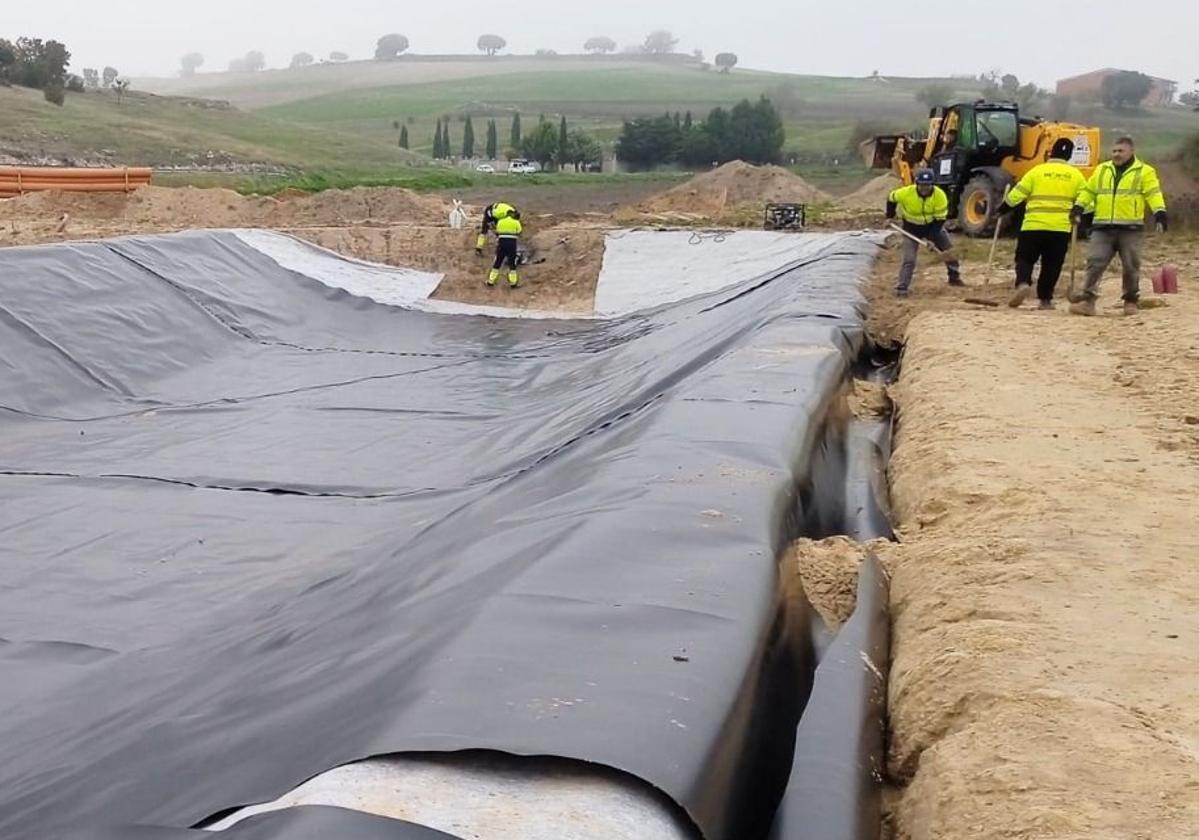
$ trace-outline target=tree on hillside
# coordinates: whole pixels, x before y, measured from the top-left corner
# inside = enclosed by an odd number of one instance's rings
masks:
[[[103,87],[111,87],[116,81],[120,74],[118,70],[111,66],[107,66],[102,70]]]
[[[204,64],[204,59],[203,55],[197,52],[192,52],[185,55],[181,58],[181,66],[180,75],[184,77],[189,77],[193,76],[200,67]]]
[[[477,43],[477,48],[489,56],[493,56],[508,45],[506,40],[500,36],[493,34],[484,34],[479,37]]]
[[[436,123],[435,133],[432,145],[432,157],[435,159],[441,159],[442,155],[442,138],[441,123],[439,119]]]
[[[937,82],[933,82],[917,90],[914,98],[929,109],[949,104],[955,93],[954,88],[949,84]]]
[[[498,131],[496,122],[493,118],[488,124],[486,142],[486,156],[488,160],[496,160],[498,153]]]
[[[724,73],[727,73],[738,64],[738,57],[735,53],[726,52],[715,55],[714,64]]]
[[[465,123],[463,135],[462,156],[465,159],[473,159],[475,155],[475,136],[473,126],[472,118],[468,115]]]
[[[560,167],[564,165],[568,162],[570,149],[569,146],[569,131],[567,121],[565,115],[561,115],[558,137],[558,147],[557,160]]]
[[[537,161],[544,169],[557,158],[559,148],[558,131],[552,123],[542,122],[524,139],[520,148],[523,155],[528,158]]]
[[[117,104],[121,104],[124,96],[130,88],[130,79],[118,78],[113,82],[112,87],[116,94]]]
[[[61,42],[50,40],[45,43],[45,50],[43,56],[45,79],[43,90],[44,97],[47,101],[60,106],[64,105],[67,82],[66,67],[70,59],[70,54]]]
[[[392,60],[397,58],[410,47],[409,40],[405,35],[397,33],[385,35],[378,39],[375,54],[375,60]]]
[[[562,164],[573,164],[577,170],[586,167],[597,167],[602,164],[603,150],[598,140],[586,133],[578,130],[571,130],[569,136],[565,153],[562,159]]]
[[[4,39],[0,39],[0,85],[6,85],[10,84],[10,74],[17,61],[17,54],[15,46],[10,42]]]
[[[550,58],[558,56],[557,50],[546,48],[538,48],[535,52],[535,57]]]
[[[332,62],[343,62],[349,60],[349,55],[342,51],[332,51],[329,55],[329,60]]]
[[[1152,81],[1150,77],[1142,73],[1133,71],[1123,71],[1104,78],[1101,87],[1102,101],[1107,108],[1117,109],[1134,108],[1140,105],[1147,96],[1152,88]]]
[[[584,45],[584,50],[589,53],[596,54],[606,54],[615,52],[617,48],[617,44],[612,38],[605,36],[597,36],[587,40]]]
[[[292,57],[290,64],[291,69],[309,66],[315,63],[315,58],[311,53],[305,52],[299,52]]]
[[[249,51],[244,58],[246,71],[251,73],[260,71],[264,69],[266,65],[265,56],[261,51]]]
[[[399,137],[399,147],[406,150],[409,149],[409,135],[407,126],[405,125],[401,127]]]
[[[616,149],[618,158],[633,169],[646,169],[678,160],[682,145],[681,131],[676,127],[672,118],[665,115],[656,118],[642,117],[624,123],[621,134],[617,141]]]
[[[692,113],[689,109],[685,114],[682,127],[684,131],[690,131],[693,126],[693,117]]]
[[[97,89],[100,87],[100,75],[98,70],[94,68],[84,68],[83,75],[85,86],[90,88]]]
[[[643,46],[646,53],[654,55],[666,55],[672,53],[678,41],[669,30],[657,30],[650,33],[646,38]]]
[[[453,142],[450,133],[450,120],[446,119],[443,124],[442,157],[445,159],[451,159],[453,156]]]
[[[522,135],[521,118],[519,112],[514,114],[510,134],[510,148],[520,150],[522,142]]]

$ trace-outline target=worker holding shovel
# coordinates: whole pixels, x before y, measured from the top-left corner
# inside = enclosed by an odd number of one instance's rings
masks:
[[[897,189],[890,194],[886,207],[887,219],[894,219],[898,215],[902,222],[902,228],[897,228],[904,236],[901,267],[896,287],[896,295],[903,298],[909,295],[918,253],[922,243],[940,254],[946,264],[949,286],[964,286],[961,276],[960,263],[952,253],[952,243],[944,227],[948,214],[948,198],[944,191],[935,185],[932,170],[921,170],[916,176],[914,184]]]
[[[1011,190],[999,210],[1000,214],[1010,213],[1021,203],[1025,203],[1025,214],[1017,242],[1015,258],[1016,286],[1008,304],[1013,308],[1019,308],[1032,292],[1032,275],[1038,260],[1041,266],[1036,289],[1040,310],[1053,309],[1054,292],[1072,242],[1071,210],[1086,184],[1086,179],[1078,169],[1068,163],[1074,153],[1074,142],[1062,137],[1052,147],[1048,160],[1030,169]]]

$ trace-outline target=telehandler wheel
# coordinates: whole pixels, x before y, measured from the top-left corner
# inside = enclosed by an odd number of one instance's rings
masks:
[[[991,179],[984,175],[980,175],[973,178],[962,191],[959,201],[959,225],[961,230],[970,237],[984,237],[995,222],[1001,197]]]

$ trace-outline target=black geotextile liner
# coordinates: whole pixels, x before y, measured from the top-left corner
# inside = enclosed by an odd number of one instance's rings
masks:
[[[884,729],[890,636],[889,581],[877,558],[870,553],[860,567],[855,610],[821,660],[798,731],[789,782],[776,816],[770,840],[878,840],[882,822],[881,790],[885,761]]]
[[[172,829],[144,826],[124,826],[73,833],[61,840],[72,840],[76,837],[88,840],[459,840],[452,835],[410,823],[337,808],[318,806],[304,806],[252,817],[221,833],[213,833],[198,829]]]
[[[798,710],[793,703],[764,703],[804,669],[784,639],[777,557],[795,531],[797,488],[823,438],[824,417],[863,341],[858,284],[876,248],[867,238],[839,237],[806,265],[703,298],[611,322],[552,322],[419,313],[377,305],[283,269],[229,233],[207,232],[6,250],[0,257],[0,836],[10,840],[141,826],[139,838],[163,838],[231,807],[274,799],[315,775],[350,761],[395,752],[479,749],[580,759],[624,770],[659,788],[686,809],[709,840],[749,837],[783,789]]]

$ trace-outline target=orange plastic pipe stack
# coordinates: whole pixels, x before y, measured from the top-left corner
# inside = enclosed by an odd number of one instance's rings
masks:
[[[73,192],[130,192],[151,182],[152,172],[151,168],[77,168],[0,166],[0,198],[7,198],[30,192],[54,190]]]

